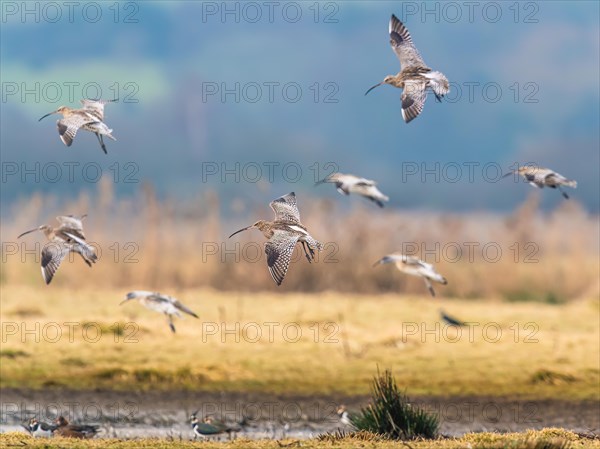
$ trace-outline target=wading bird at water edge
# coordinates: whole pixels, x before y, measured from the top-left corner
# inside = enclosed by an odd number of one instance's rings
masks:
[[[96,433],[98,433],[99,426],[93,425],[84,425],[70,424],[63,416],[59,416],[56,421],[57,427],[53,433],[55,436],[59,436],[68,438],[89,439],[94,437]]]
[[[50,283],[64,258],[71,252],[78,253],[89,267],[98,260],[94,248],[86,242],[82,222],[86,215],[83,215],[78,218],[71,215],[55,217],[60,224],[57,228],[47,225],[43,225],[23,233],[17,237],[20,238],[27,234],[37,231],[42,231],[50,243],[44,246],[42,250],[41,265],[42,274],[46,284]]]
[[[387,255],[376,262],[373,266],[376,266],[380,264],[395,263],[398,270],[407,274],[423,278],[426,285],[433,297],[435,293],[431,281],[437,282],[446,286],[447,280],[442,276],[436,272],[432,265],[421,260],[415,257],[399,253],[395,253],[393,254]]]
[[[200,318],[196,314],[175,298],[155,292],[147,291],[132,291],[127,294],[125,300],[120,303],[122,304],[131,300],[137,300],[148,309],[153,310],[160,313],[164,313],[168,318],[169,326],[174,334],[176,331],[173,321],[173,316],[182,317],[181,312],[183,312],[196,318]]]
[[[389,201],[389,197],[385,195],[376,187],[377,182],[349,174],[333,173],[315,184],[316,185],[324,183],[331,183],[335,184],[337,189],[341,194],[348,195],[351,193],[355,193],[364,197],[376,203],[380,207],[384,207],[383,203]]]
[[[227,433],[231,439],[232,434],[241,430],[241,426],[228,426],[225,422],[219,421],[209,416],[200,421],[197,417],[198,412],[194,412],[190,417],[190,421],[195,437],[207,438],[207,436],[216,435],[224,433]]]
[[[58,425],[48,424],[43,422],[39,422],[35,417],[30,419],[27,426],[23,426],[32,436],[37,437],[42,437],[47,438],[53,436],[54,431],[58,428]]]
[[[396,16],[392,14],[389,25],[390,44],[401,63],[401,71],[396,75],[389,75],[381,82],[368,89],[365,95],[375,88],[383,84],[387,84],[404,89],[401,97],[402,105],[402,116],[407,124],[422,112],[426,98],[426,90],[431,88],[438,102],[449,92],[449,81],[440,71],[434,71],[426,65],[420,54],[415,46],[407,29],[404,25]]]
[[[39,119],[39,121],[53,114],[62,114],[64,118],[57,120],[57,126],[60,138],[66,146],[70,146],[75,138],[77,132],[80,128],[95,134],[104,153],[108,154],[103,138],[104,134],[109,138],[116,141],[112,134],[113,130],[108,128],[104,121],[104,105],[109,102],[114,102],[117,100],[92,100],[84,99],[80,101],[84,106],[80,109],[74,109],[64,106],[59,107],[58,109],[45,115]]]
[[[523,166],[502,176],[507,177],[513,174],[522,176],[524,178],[534,187],[542,188],[547,187],[556,189],[557,188],[565,199],[569,199],[567,193],[563,190],[561,186],[567,186],[573,188],[577,188],[577,182],[573,180],[570,180],[548,168],[545,168],[533,166]]]
[[[287,272],[291,259],[292,254],[297,242],[301,242],[306,258],[310,263],[314,258],[314,249],[321,250],[323,246],[309,234],[305,226],[301,224],[295,193],[291,193],[271,201],[270,206],[275,213],[275,221],[260,220],[252,225],[239,230],[230,235],[229,238],[238,233],[253,228],[259,229],[268,240],[265,244],[265,253],[267,257],[267,263],[270,274],[277,285],[281,285]]]

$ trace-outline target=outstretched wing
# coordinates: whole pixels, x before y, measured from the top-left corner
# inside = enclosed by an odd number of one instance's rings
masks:
[[[401,98],[402,104],[402,116],[406,123],[408,123],[418,116],[422,112],[426,98],[426,92],[425,94],[426,84],[420,80],[406,80]]]
[[[295,193],[292,192],[274,200],[270,203],[270,206],[275,213],[276,219],[278,221],[282,221],[300,224],[300,216],[299,211],[297,205]]]
[[[175,299],[173,301],[173,305],[179,310],[190,315],[194,317],[199,318],[193,311],[179,301]]]
[[[298,240],[299,236],[280,230],[275,230],[273,235],[269,241],[265,244],[265,251],[267,258],[267,263],[270,274],[277,285],[281,285],[286,274],[289,266],[294,248]]]
[[[74,114],[62,119],[57,120],[57,128],[61,139],[66,146],[71,146],[74,139],[79,128],[87,124],[96,122],[96,120],[90,118],[83,115],[78,114]]]
[[[402,70],[412,66],[426,66],[420,54],[416,48],[407,29],[401,21],[394,15],[392,15],[389,23],[390,45],[400,61]]]
[[[70,251],[70,246],[67,244],[54,242],[50,242],[44,246],[42,250],[41,267],[42,274],[46,284],[49,284],[52,280],[62,261]]]
[[[74,234],[81,239],[85,239],[85,235],[83,231],[83,224],[82,222],[86,215],[83,215],[79,218],[72,215],[66,216],[57,216],[56,218],[60,225],[58,230]]]
[[[82,99],[81,102],[85,110],[99,119],[100,121],[104,121],[104,108],[105,104],[117,101],[115,100],[100,100]]]

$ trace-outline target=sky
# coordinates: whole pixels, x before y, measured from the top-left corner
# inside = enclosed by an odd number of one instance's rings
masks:
[[[289,192],[337,199],[335,189],[313,184],[334,170],[376,180],[381,190],[390,197],[389,207],[457,211],[483,210],[510,211],[521,203],[533,187],[500,175],[526,162],[548,167],[579,182],[571,196],[592,213],[599,212],[600,128],[600,6],[596,1],[506,2],[266,2],[23,2],[1,1],[0,42],[2,187],[0,197],[4,206],[35,192],[51,192],[69,199],[83,190],[94,191],[101,176],[110,177],[118,195],[131,195],[145,182],[152,182],[160,196],[192,198],[205,191],[217,191],[222,199],[264,202]],[[426,63],[450,79],[450,92],[440,104],[430,95],[420,116],[407,125],[400,114],[400,89],[385,85],[364,96],[370,86],[399,71],[399,63],[389,46],[388,23],[392,12],[405,23]],[[107,140],[108,156],[102,153],[94,135],[80,131],[71,147],[65,147],[58,137],[54,115],[38,122],[39,117],[64,105],[76,108],[83,97],[119,100],[106,106],[105,120],[118,141]],[[556,191],[543,191],[542,207],[552,210],[564,201]]]

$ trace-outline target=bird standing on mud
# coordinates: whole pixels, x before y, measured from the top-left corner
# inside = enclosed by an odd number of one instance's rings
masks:
[[[565,199],[569,199],[569,196],[564,191],[561,186],[567,186],[573,188],[577,188],[577,182],[566,178],[551,169],[533,166],[523,166],[504,175],[504,178],[514,174],[519,175],[526,179],[532,186],[539,188],[547,187],[556,189],[557,188]]]
[[[402,116],[407,124],[422,112],[426,98],[426,90],[431,88],[438,102],[449,92],[449,81],[440,71],[434,71],[426,65],[420,54],[415,46],[407,29],[404,25],[396,16],[392,14],[389,25],[390,44],[401,63],[401,71],[396,75],[389,75],[381,82],[368,89],[365,95],[375,88],[383,84],[389,84],[395,87],[404,89],[401,97],[402,105]]]
[[[38,120],[39,121],[52,114],[62,114],[64,118],[57,120],[57,126],[60,138],[66,146],[70,146],[75,138],[77,132],[80,128],[95,134],[104,153],[107,154],[107,152],[103,137],[104,136],[116,141],[116,138],[112,134],[113,130],[108,128],[104,121],[104,105],[109,102],[113,102],[117,100],[95,100],[83,99],[81,102],[83,106],[81,109],[74,109],[64,106],[59,107],[58,109],[45,115]]]
[[[376,203],[380,207],[384,208],[384,202],[389,201],[389,197],[385,195],[377,188],[377,184],[375,181],[362,178],[350,174],[334,173],[315,184],[316,185],[324,183],[332,183],[336,185],[336,189],[342,194],[347,195],[351,193],[355,193],[364,197]]]
[[[176,316],[182,318],[181,311],[196,318],[199,318],[196,314],[175,298],[157,292],[145,291],[132,291],[127,294],[125,300],[120,303],[122,304],[131,300],[137,300],[148,309],[163,313],[168,317],[169,326],[174,334],[176,331],[173,321],[173,317]]]
[[[396,253],[387,255],[376,262],[373,266],[376,266],[380,264],[395,263],[396,266],[400,271],[413,276],[421,277],[424,281],[432,296],[435,296],[435,292],[433,288],[432,281],[437,282],[443,285],[447,285],[447,281],[443,276],[436,272],[433,266],[415,257],[399,253]]]
[[[301,243],[306,257],[309,263],[314,259],[314,249],[321,250],[324,246],[312,237],[305,226],[301,224],[295,193],[293,192],[271,201],[270,206],[275,213],[275,221],[259,220],[252,225],[239,230],[230,235],[229,238],[243,231],[253,228],[259,229],[268,240],[265,245],[268,269],[273,279],[278,286],[282,283],[289,267],[293,251],[297,243]]]
[[[55,217],[60,224],[57,228],[47,225],[42,225],[38,227],[20,234],[18,238],[35,231],[42,231],[50,243],[46,244],[42,250],[41,265],[42,275],[47,285],[51,282],[63,259],[71,252],[78,253],[87,265],[91,267],[97,260],[97,256],[93,247],[87,243],[83,230],[83,220],[86,216],[77,217],[70,215]]]

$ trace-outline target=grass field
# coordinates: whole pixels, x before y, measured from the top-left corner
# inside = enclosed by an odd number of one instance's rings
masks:
[[[118,306],[127,291],[110,289],[86,290],[51,288],[11,287],[2,288],[2,347],[0,369],[2,387],[140,390],[144,389],[318,394],[338,393],[346,395],[367,394],[376,367],[392,369],[399,385],[411,395],[467,395],[516,396],[530,398],[599,399],[598,383],[600,379],[597,356],[600,346],[597,298],[589,298],[558,305],[484,300],[454,300],[384,294],[378,296],[331,293],[316,294],[224,293],[208,290],[169,291],[198,313],[200,320],[189,317],[176,321],[177,334],[171,334],[165,318],[134,303]],[[478,323],[458,333],[439,320],[439,307],[465,321]]]
[[[35,449],[76,449],[83,448],[102,449],[106,448],[117,449],[174,449],[185,448],[226,449],[242,447],[253,449],[275,449],[283,447],[326,448],[350,449],[363,447],[375,449],[393,447],[415,449],[437,448],[446,449],[512,449],[516,448],[527,449],[555,449],[600,448],[600,440],[581,437],[573,433],[559,429],[542,429],[544,430],[500,435],[493,433],[468,434],[459,439],[446,439],[423,441],[412,441],[408,443],[386,441],[372,437],[316,440],[302,441],[286,440],[282,441],[274,440],[238,440],[231,442],[220,442],[202,441],[198,442],[149,439],[123,441],[114,439],[96,440],[73,440],[61,438],[50,440],[43,438],[33,438],[21,433],[0,434],[0,442],[7,447],[27,447]]]

